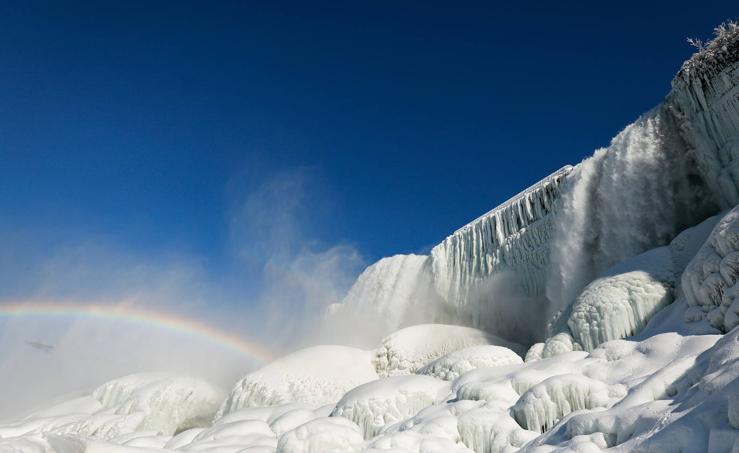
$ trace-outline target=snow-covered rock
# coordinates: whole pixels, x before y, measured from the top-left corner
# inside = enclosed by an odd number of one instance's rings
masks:
[[[588,285],[574,303],[567,323],[574,338],[585,350],[591,350],[606,341],[628,337],[640,332],[654,314],[672,301],[675,282],[675,275],[672,268],[672,256],[669,247],[660,247],[637,256],[613,267],[601,277]]]
[[[527,429],[540,432],[548,431],[564,416],[571,412],[584,409],[607,408],[625,395],[623,387],[612,387],[600,381],[577,374],[565,374],[551,377],[536,385],[524,393],[512,409],[512,414],[521,426]]]
[[[477,329],[467,327],[435,324],[423,324],[409,327],[396,332],[383,339],[381,347],[375,351],[374,362],[378,375],[383,376],[391,376],[415,373],[424,366],[446,354],[472,346],[483,345],[496,345],[505,347],[522,353],[523,349],[520,345],[506,341],[500,338]]]
[[[218,417],[245,407],[279,405],[295,402],[308,404],[316,407],[338,401],[349,389],[378,378],[373,365],[371,352],[355,348],[340,346],[316,346],[297,351],[274,362],[246,376],[236,384],[218,412]]]
[[[381,432],[385,427],[410,417],[424,408],[438,403],[448,394],[450,387],[449,383],[429,376],[411,375],[413,376],[398,376],[386,378],[357,387],[346,394],[337,404],[331,415],[344,417],[356,423],[361,429],[366,439],[370,438]]]
[[[521,357],[510,349],[501,346],[489,345],[481,345],[466,348],[452,352],[437,359],[420,369],[417,373],[432,376],[444,380],[450,381],[469,371],[479,368],[483,368],[524,363]]]
[[[476,452],[494,453],[514,451],[520,448],[527,442],[537,437],[538,433],[521,428],[511,416],[509,411],[496,408],[490,408],[484,406],[464,413],[459,417],[458,426],[460,437],[463,443]]]

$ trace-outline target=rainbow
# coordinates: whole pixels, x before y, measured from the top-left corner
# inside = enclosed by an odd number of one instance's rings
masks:
[[[0,302],[0,318],[23,317],[76,317],[123,321],[148,326],[198,338],[264,363],[274,359],[273,353],[255,342],[246,339],[236,334],[227,332],[205,323],[183,317],[170,312],[160,311],[133,306],[129,303],[101,304],[73,303],[62,301],[25,301],[21,302]]]

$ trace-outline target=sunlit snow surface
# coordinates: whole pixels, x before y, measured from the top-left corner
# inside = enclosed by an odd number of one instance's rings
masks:
[[[367,349],[324,345],[299,350],[252,372],[224,391],[198,378],[164,374],[137,374],[110,381],[81,397],[0,426],[0,452],[120,453],[137,452],[296,453],[617,452],[739,452],[739,206],[739,27],[729,27],[683,66],[666,101],[624,129],[609,145],[575,167],[566,167],[449,236],[427,256],[401,255],[381,260],[363,272],[342,303],[331,307],[325,317],[332,321],[363,320],[355,329],[375,328],[378,337]]]

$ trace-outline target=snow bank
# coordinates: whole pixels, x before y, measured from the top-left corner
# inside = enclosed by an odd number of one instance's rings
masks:
[[[424,408],[440,402],[449,392],[449,383],[427,376],[396,376],[365,384],[354,389],[347,393],[337,404],[331,415],[345,417],[359,425],[365,438],[370,438],[378,434],[387,426],[410,417]]]
[[[361,384],[378,378],[371,360],[371,352],[344,346],[315,346],[298,351],[275,361],[243,378],[234,387],[218,412],[219,417],[244,407],[278,405],[294,402],[306,403],[315,407],[338,401],[346,391]]]
[[[519,364],[523,363],[521,357],[510,349],[501,346],[487,345],[483,345],[465,348],[445,355],[437,359],[420,369],[417,373],[432,376],[444,380],[450,381],[469,371],[479,368],[483,368],[507,365]]]
[[[381,347],[376,350],[373,361],[379,376],[390,376],[414,373],[424,366],[444,355],[470,346],[483,345],[499,345],[517,351],[522,351],[521,346],[507,341],[477,329],[467,327],[435,324],[425,324],[406,328],[396,332],[383,339]]]

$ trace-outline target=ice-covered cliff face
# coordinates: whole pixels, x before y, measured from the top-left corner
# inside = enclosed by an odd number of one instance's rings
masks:
[[[365,291],[386,284],[372,279],[388,279],[371,268],[358,280],[347,305],[376,307],[398,327],[416,322],[450,322],[482,328],[515,341],[528,344],[563,330],[569,308],[589,282],[618,262],[668,243],[681,231],[720,211],[739,203],[739,38],[736,26],[721,30],[718,37],[684,64],[664,102],[629,125],[606,146],[575,167],[566,166],[441,241],[417,268],[400,267],[390,281],[403,282],[404,292],[396,290],[390,299],[380,291]],[[419,320],[419,310],[406,309],[424,299],[426,307]],[[423,288],[424,296],[418,297],[418,289]]]

